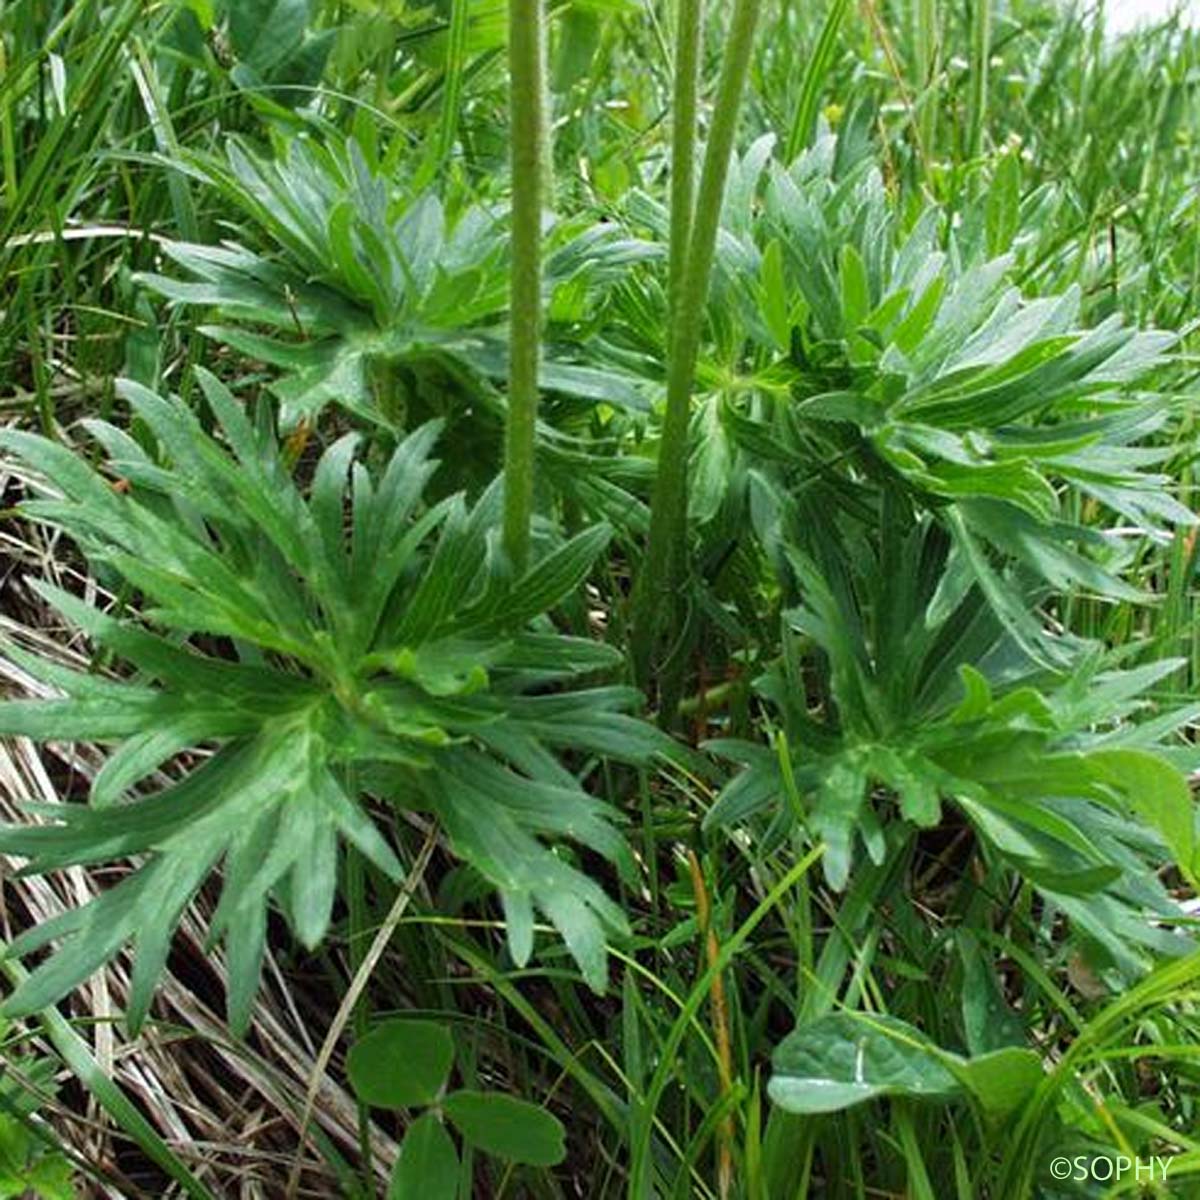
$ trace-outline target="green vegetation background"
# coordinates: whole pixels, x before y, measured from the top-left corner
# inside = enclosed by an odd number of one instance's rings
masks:
[[[1196,780],[1200,671],[1195,500],[1200,97],[1197,35],[1176,21],[1109,39],[1100,14],[1031,2],[696,0],[351,0],[31,1],[0,6],[0,540],[0,849],[30,870],[6,875],[0,1195],[476,1197],[991,1198],[1193,1194],[1200,1187]],[[1155,1155],[1171,1163],[1150,1182],[1089,1167]],[[1088,1179],[1054,1177],[1058,1157],[1089,1163]]]

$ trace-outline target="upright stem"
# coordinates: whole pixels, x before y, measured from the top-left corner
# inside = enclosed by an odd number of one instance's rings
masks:
[[[762,0],[736,0],[719,84],[694,215],[688,220],[673,208],[678,196],[691,194],[677,178],[673,183],[671,266],[680,270],[669,321],[667,394],[657,473],[652,498],[647,552],[635,588],[632,610],[634,667],[639,679],[646,680],[665,617],[675,612],[673,598],[679,582],[686,539],[686,491],[690,400],[731,153]],[[677,116],[675,135],[676,151],[682,156],[681,140],[689,138]],[[676,244],[676,237],[690,225],[685,250]],[[682,80],[676,79],[677,102]],[[681,20],[688,5],[682,0]],[[693,20],[699,25],[698,5]],[[690,135],[694,140],[694,120]]]
[[[18,189],[18,185],[13,118],[13,90],[5,86],[3,95],[0,95],[0,159],[2,159],[5,206],[10,210],[15,208]],[[0,35],[0,86],[7,84],[8,65],[6,48],[4,40]]]
[[[509,0],[509,34],[512,206],[512,252],[510,306],[510,362],[504,474],[504,547],[515,570],[522,571],[528,562],[533,497],[535,428],[538,400],[538,373],[541,327],[541,224],[544,176],[543,0]]]
[[[990,55],[991,0],[975,0],[972,15],[972,58],[969,135],[967,150],[968,157],[973,159],[981,153],[983,139],[983,132],[986,120]]]
[[[678,306],[694,211],[696,131],[703,21],[703,0],[678,0],[673,91],[670,199],[669,306],[673,315]]]
[[[916,33],[916,84],[919,138],[924,153],[932,162],[936,157],[936,131],[938,112],[937,78],[940,72],[940,33],[937,0],[917,0],[916,7],[917,28]]]

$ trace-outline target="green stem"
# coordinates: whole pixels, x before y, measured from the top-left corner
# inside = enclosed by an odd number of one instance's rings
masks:
[[[917,0],[916,9],[917,26],[916,35],[916,85],[917,129],[922,153],[927,159],[926,168],[934,160],[938,106],[937,78],[940,71],[940,36],[937,0]]]
[[[991,0],[975,0],[972,16],[972,60],[969,135],[967,154],[969,159],[977,158],[982,148],[984,127],[986,118],[990,53]]]
[[[694,212],[696,131],[703,21],[703,0],[679,0],[676,31],[674,85],[673,89],[670,200],[669,282],[669,305],[672,315],[678,308]]]
[[[10,209],[15,206],[19,186],[16,163],[15,142],[12,109],[12,90],[6,86],[9,67],[4,39],[0,35],[0,86],[4,87],[0,99],[0,159],[2,157],[5,205]]]
[[[675,609],[671,601],[679,582],[686,539],[686,490],[690,401],[729,164],[762,0],[737,0],[730,28],[694,216],[684,219],[691,206],[677,213],[673,208],[678,195],[690,199],[690,184],[673,180],[671,265],[679,264],[678,284],[670,311],[667,393],[656,480],[653,492],[646,556],[635,587],[632,610],[634,670],[641,681],[647,677],[665,615]],[[682,143],[694,139],[694,120],[687,133],[676,115],[676,166],[685,152]],[[689,225],[686,250],[676,244],[677,235]],[[676,79],[676,102],[688,85]],[[694,20],[699,23],[698,5]]]
[[[528,561],[533,498],[535,429],[538,400],[538,373],[541,325],[541,230],[544,160],[543,14],[541,0],[509,0],[509,34],[512,200],[512,234],[510,362],[504,474],[504,547],[515,570],[522,571]]]

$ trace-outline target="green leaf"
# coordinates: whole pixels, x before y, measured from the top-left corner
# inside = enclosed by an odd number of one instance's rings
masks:
[[[1154,752],[1130,749],[1101,749],[1088,754],[1088,765],[1102,781],[1124,796],[1130,807],[1161,835],[1176,862],[1195,880],[1200,873],[1200,863],[1197,859],[1195,823],[1195,806],[1186,777]]]
[[[374,655],[371,660],[399,676],[414,682],[431,695],[440,697],[465,696],[486,688],[488,684],[488,667],[495,661],[502,659],[509,649],[506,645],[458,638],[445,638],[411,649],[407,647]]]
[[[1018,153],[1009,151],[999,157],[987,195],[986,209],[986,231],[987,253],[993,257],[1008,253],[1019,227],[1019,209],[1021,174],[1021,165]]]
[[[558,45],[554,65],[552,87],[555,92],[564,93],[586,76],[600,43],[603,27],[600,13],[576,6],[568,9],[559,22]]]
[[[508,1161],[536,1166],[554,1166],[565,1159],[565,1131],[557,1118],[543,1108],[505,1094],[472,1090],[460,1090],[447,1096],[443,1103],[445,1113],[468,1143],[477,1149]]]
[[[387,1190],[387,1200],[457,1200],[460,1165],[453,1142],[436,1114],[427,1112],[412,1122],[405,1134]]]
[[[834,763],[823,780],[813,812],[813,826],[827,844],[823,867],[830,886],[838,890],[844,889],[849,878],[853,846],[853,837],[865,800],[868,777],[863,763],[846,759]]]
[[[26,1175],[26,1186],[41,1200],[76,1200],[77,1192],[74,1183],[75,1171],[70,1161],[60,1154],[46,1154],[41,1157],[31,1166]]]
[[[1015,1047],[1005,1047],[965,1060],[958,1060],[948,1055],[946,1060],[952,1072],[971,1093],[984,1111],[995,1117],[1003,1117],[1018,1110],[1027,1103],[1045,1076],[1040,1058],[1033,1050]]]
[[[784,276],[783,254],[780,242],[776,239],[771,241],[763,252],[760,279],[760,305],[764,320],[778,351],[787,351],[790,345],[791,324],[786,282]]]
[[[383,1108],[403,1108],[432,1104],[447,1081],[453,1061],[454,1049],[450,1034],[441,1024],[420,1020],[394,1020],[377,1026],[353,1045],[347,1055],[346,1070],[357,1097],[364,1103]]]
[[[600,554],[611,539],[612,529],[605,524],[599,524],[579,534],[535,564],[508,589],[482,601],[479,606],[467,609],[458,620],[459,628],[511,628],[525,624],[533,617],[552,609],[578,590]]]
[[[835,1013],[798,1028],[777,1047],[772,1057],[773,1073],[767,1090],[772,1101],[787,1112],[810,1114],[838,1111],[882,1096],[902,1096],[921,1099],[945,1099],[959,1092],[959,1084],[943,1062],[942,1056],[918,1030],[895,1018],[874,1014]]]
[[[863,324],[871,307],[870,288],[865,264],[853,245],[848,242],[843,248],[840,261],[841,304],[844,336],[849,337]]]
[[[729,488],[733,456],[733,450],[721,419],[722,401],[720,396],[713,396],[703,402],[693,419],[695,448],[692,454],[689,472],[689,517],[702,526],[716,516]]]
[[[971,933],[965,930],[958,933],[957,942],[963,962],[962,1012],[968,1050],[975,1056],[1023,1042],[1023,1028],[1019,1016],[1010,1009],[1001,992],[994,968]]]
[[[261,71],[267,70],[285,56],[293,52],[303,37],[309,14],[309,0],[247,0],[232,7],[230,25],[230,39],[234,50],[242,59]]]
[[[209,874],[224,860],[224,882],[210,937],[226,939],[230,1015],[236,1033],[250,1020],[264,952],[268,907],[280,906],[302,944],[315,949],[328,929],[337,896],[339,841],[344,838],[392,882],[404,878],[400,858],[346,782],[372,775],[374,794],[399,806],[437,810],[460,853],[503,892],[517,958],[531,954],[535,904],[557,925],[593,988],[606,984],[606,931],[625,929],[624,915],[599,886],[554,854],[547,841],[571,836],[631,872],[631,861],[606,805],[585,792],[554,753],[560,747],[641,761],[664,748],[665,736],[621,711],[641,699],[631,688],[573,688],[571,676],[620,665],[611,648],[546,631],[545,611],[577,591],[612,532],[597,524],[555,549],[515,582],[494,560],[489,545],[499,512],[497,487],[469,508],[461,496],[425,503],[440,423],[428,422],[404,437],[379,472],[353,460],[358,440],[344,437],[321,457],[307,499],[289,473],[270,420],[252,421],[226,386],[202,371],[198,377],[221,436],[208,432],[184,402],[124,381],[120,390],[158,444],[153,456],[118,429],[92,422],[98,441],[138,476],[127,494],[117,493],[84,462],[46,438],[0,433],[0,444],[48,476],[64,498],[28,504],[30,514],[53,520],[126,580],[134,603],[118,617],[44,584],[40,594],[117,660],[122,678],[73,671],[12,646],[6,653],[66,698],[0,704],[0,731],[47,740],[76,738],[119,743],[94,785],[92,805],[52,805],[46,825],[0,827],[0,848],[28,859],[31,874],[139,855],[141,865],[84,909],[29,930],[12,947],[19,954],[65,941],[6,1002],[13,1013],[53,1003],[131,942],[136,950],[128,1016],[133,1029],[144,1019],[182,913]],[[178,784],[116,803],[175,755],[204,746],[212,752],[184,760]],[[285,196],[278,217],[301,242],[317,235],[310,219]],[[440,214],[426,205],[413,237],[436,238]],[[259,168],[234,154],[235,167],[251,180]],[[212,633],[231,637],[237,657],[213,642]]]

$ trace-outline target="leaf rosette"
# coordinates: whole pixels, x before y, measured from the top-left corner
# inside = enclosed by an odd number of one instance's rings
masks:
[[[17,430],[0,434],[0,447],[25,461],[62,495],[28,501],[24,513],[67,531],[96,566],[118,576],[140,599],[140,611],[107,611],[42,582],[33,585],[47,601],[127,670],[120,677],[70,670],[8,645],[5,651],[63,698],[0,704],[0,732],[42,740],[85,739],[116,746],[92,784],[90,801],[37,808],[42,823],[0,829],[0,850],[29,859],[27,874],[134,857],[135,869],[89,904],[25,932],[10,949],[21,956],[58,939],[63,945],[8,999],[7,1012],[23,1015],[61,998],[131,942],[136,950],[127,1018],[135,1029],[143,1020],[180,916],[209,876],[223,865],[223,884],[210,935],[226,943],[231,1024],[245,1028],[256,989],[272,902],[306,946],[317,946],[328,930],[337,894],[340,844],[347,843],[393,881],[406,873],[395,846],[362,802],[360,792],[436,818],[456,852],[501,893],[513,957],[522,964],[532,953],[535,908],[554,923],[592,986],[604,986],[606,935],[626,928],[623,914],[601,887],[551,847],[565,838],[625,869],[629,854],[608,806],[586,792],[563,758],[563,751],[641,760],[661,746],[658,734],[632,715],[633,689],[582,683],[620,663],[619,653],[602,643],[559,634],[546,614],[577,592],[610,535],[602,525],[556,545],[521,577],[514,577],[497,546],[498,486],[469,506],[460,494],[425,504],[439,425],[431,422],[407,436],[375,474],[356,455],[358,438],[348,434],[324,450],[305,496],[290,475],[269,420],[254,424],[218,379],[201,371],[201,386],[224,440],[209,435],[186,405],[124,380],[120,391],[159,446],[157,457],[123,431],[98,420],[84,423],[128,488],[117,488],[67,448]]]

